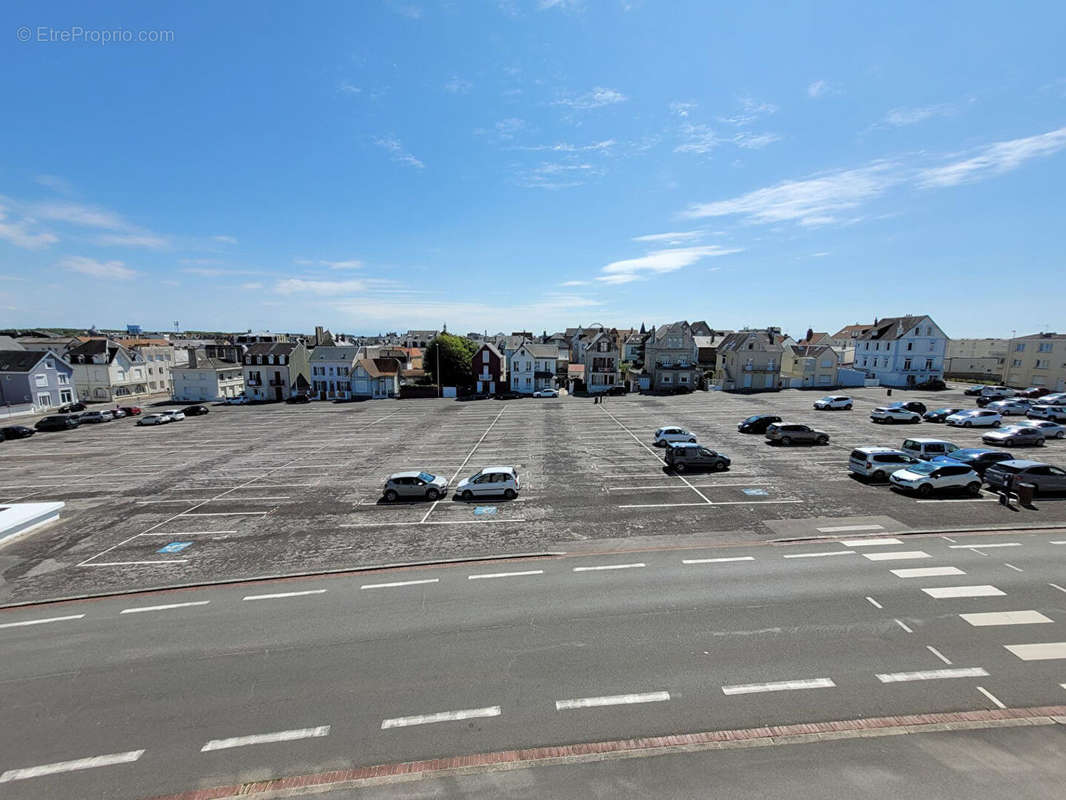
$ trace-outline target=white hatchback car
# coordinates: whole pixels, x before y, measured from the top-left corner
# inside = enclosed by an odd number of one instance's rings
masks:
[[[559,397],[559,392],[554,389],[541,389],[533,392],[532,396],[535,398],[555,398]]]
[[[998,427],[1002,422],[1002,416],[994,410],[982,409],[971,409],[948,416],[944,421],[949,426],[972,427]]]
[[[954,465],[938,462],[925,462],[892,473],[889,478],[892,487],[905,491],[912,492],[924,497],[941,490],[964,491],[975,497],[980,494],[982,481],[977,472],[965,464]]]
[[[186,419],[184,412],[179,409],[171,409],[160,412],[161,414],[166,415],[169,419],[169,421],[178,421]]]
[[[1053,405],[1041,403],[1033,406],[1029,409],[1026,415],[1029,419],[1045,419],[1060,422],[1066,422],[1066,405],[1060,404]]]
[[[697,443],[697,437],[690,432],[682,428],[674,426],[663,427],[655,431],[654,440],[655,447],[665,447],[668,442],[684,442]]]
[[[484,468],[474,475],[459,482],[456,488],[456,494],[463,500],[471,500],[477,497],[491,495],[501,495],[507,499],[514,499],[520,489],[520,482],[518,473],[516,468],[511,466],[493,466]]]
[[[870,415],[870,419],[875,422],[888,423],[921,423],[922,417],[920,413],[900,407],[893,407],[878,407],[873,410]]]
[[[850,410],[853,406],[852,398],[847,396],[833,395],[824,397],[813,403],[813,407],[818,410],[832,410],[837,409]]]

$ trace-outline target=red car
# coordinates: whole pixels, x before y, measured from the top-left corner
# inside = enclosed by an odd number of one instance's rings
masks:
[[[126,412],[127,415],[132,416],[136,416],[141,414],[142,412],[141,408],[134,406],[130,406],[128,407],[121,407],[122,411]]]
[[[1044,387],[1031,387],[1017,392],[1017,396],[1033,399],[1041,397],[1048,394],[1049,390]]]

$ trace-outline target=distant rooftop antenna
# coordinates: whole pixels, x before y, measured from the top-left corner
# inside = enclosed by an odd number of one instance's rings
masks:
[[[175,331],[176,333],[180,332],[180,328],[179,321],[175,320],[173,324],[174,324]]]

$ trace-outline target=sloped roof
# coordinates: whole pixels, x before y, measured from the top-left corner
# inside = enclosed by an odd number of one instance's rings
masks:
[[[331,346],[323,345],[314,348],[310,356],[311,362],[320,361],[345,361],[354,362],[359,348],[352,346]]]
[[[678,321],[664,325],[655,329],[648,342],[657,344],[662,341],[668,336],[675,335],[684,335],[691,332],[691,327],[687,321]]]
[[[1066,334],[1053,333],[1049,332],[1044,332],[1040,333],[1032,334],[1017,337],[1015,338],[1028,340],[1037,339],[1046,339],[1059,340],[1066,339]]]
[[[856,338],[874,326],[871,324],[854,324],[844,326],[830,338],[836,339],[843,338]]]
[[[9,372],[24,373],[34,368],[47,355],[47,351],[5,350],[0,350],[0,372]]]
[[[791,349],[794,354],[801,357],[819,357],[828,351],[833,352],[831,347],[824,345],[798,345],[791,345]]]
[[[67,351],[67,355],[72,363],[79,358],[89,358],[100,355],[107,355],[107,363],[112,363],[115,357],[121,348],[120,346],[105,339],[95,338],[71,348]]]
[[[396,360],[389,358],[362,358],[357,361],[357,365],[362,367],[371,377],[380,377],[398,374],[398,366]]]
[[[496,345],[491,342],[483,342],[475,353],[479,353],[483,348],[488,350],[499,358],[503,359],[503,355]]]
[[[894,340],[908,333],[920,323],[927,315],[915,316],[888,317],[881,320],[874,326],[869,327],[856,338],[862,340]]]
[[[718,333],[717,335],[707,336],[693,336],[697,348],[710,348],[719,346],[730,333]]]
[[[538,344],[526,341],[521,348],[527,351],[535,358],[558,358],[558,349],[556,345]]]
[[[298,343],[292,342],[260,342],[249,344],[245,356],[289,355],[297,347]]]
[[[749,338],[753,337],[765,339],[769,344],[780,345],[783,343],[786,337],[781,334],[777,334],[764,330],[748,330],[744,331],[740,331],[727,335],[718,346],[719,351],[731,351],[738,350],[748,342]]]
[[[14,351],[25,350],[25,348],[14,339],[5,335],[0,335],[0,350],[9,350]]]

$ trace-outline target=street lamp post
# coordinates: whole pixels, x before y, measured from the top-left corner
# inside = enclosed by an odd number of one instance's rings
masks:
[[[1013,348],[1013,341],[1016,335],[1016,330],[1012,328],[1011,337],[1008,344],[1008,350],[1004,362],[1004,370],[1002,376],[1002,382],[1004,386],[1008,386],[1008,385]]]

